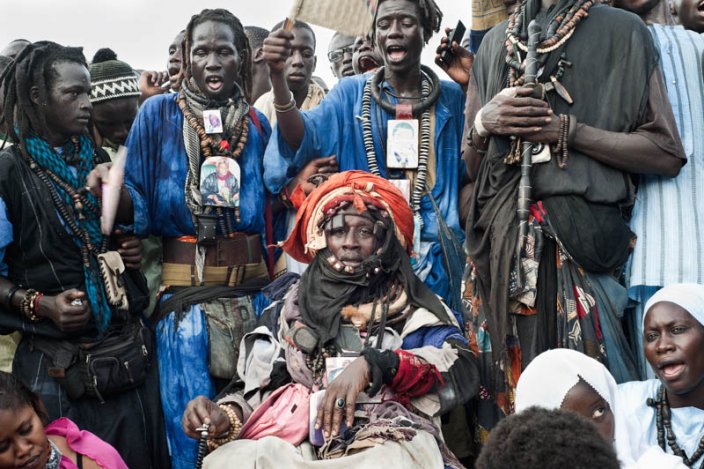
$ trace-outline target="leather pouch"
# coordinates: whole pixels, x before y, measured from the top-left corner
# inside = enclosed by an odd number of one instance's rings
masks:
[[[125,267],[121,255],[116,251],[108,251],[97,256],[97,258],[108,301],[111,305],[123,310],[129,310],[129,303],[126,289],[122,277],[125,271]]]

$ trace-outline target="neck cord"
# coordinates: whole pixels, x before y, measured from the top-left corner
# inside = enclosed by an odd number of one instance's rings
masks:
[[[414,212],[414,218],[422,230],[423,223],[420,214],[420,200],[425,190],[426,186],[430,141],[430,110],[439,95],[439,82],[436,87],[433,78],[424,72],[421,87],[421,94],[423,98],[419,103],[413,104],[412,108],[421,110],[420,129],[419,161],[415,184],[411,196],[410,205]],[[369,170],[372,174],[381,176],[376,154],[372,129],[371,108],[372,97],[381,108],[390,113],[395,114],[395,106],[387,101],[380,97],[380,87],[372,77],[365,85],[362,101],[362,124],[363,138]],[[376,77],[383,77],[383,66],[375,76]],[[381,143],[385,139],[380,135]]]
[[[704,454],[704,435],[700,440],[699,444],[696,451],[691,457],[687,457],[686,453],[678,444],[671,423],[671,410],[667,396],[666,388],[662,384],[658,391],[658,395],[656,399],[648,398],[647,405],[656,409],[656,417],[657,437],[659,446],[665,451],[668,445],[675,455],[681,457],[685,465],[689,467],[694,467],[694,465]],[[704,460],[699,468],[704,469]]]

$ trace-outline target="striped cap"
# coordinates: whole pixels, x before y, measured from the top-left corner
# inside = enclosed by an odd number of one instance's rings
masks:
[[[117,60],[116,54],[109,49],[102,49],[97,52],[89,68],[91,77],[91,93],[90,97],[91,103],[96,103],[126,97],[136,97],[140,96],[139,85],[135,74],[131,66],[124,62]]]

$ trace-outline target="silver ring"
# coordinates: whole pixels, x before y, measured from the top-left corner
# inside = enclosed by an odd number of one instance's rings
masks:
[[[338,409],[341,409],[345,407],[345,404],[346,402],[344,398],[338,398],[335,404]]]

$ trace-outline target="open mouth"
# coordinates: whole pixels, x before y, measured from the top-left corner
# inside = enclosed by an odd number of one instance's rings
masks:
[[[667,362],[662,362],[658,365],[658,369],[659,373],[664,379],[668,380],[672,380],[680,376],[684,370],[685,364],[681,362],[673,362],[669,361]]]
[[[370,55],[366,55],[368,56],[363,56],[358,59],[358,64],[360,68],[363,72],[373,70],[379,67],[380,65],[374,57]]]
[[[223,87],[224,83],[222,79],[222,78],[215,76],[209,76],[211,77],[206,77],[205,81],[207,86],[209,90],[214,91],[218,91]]]
[[[406,57],[407,53],[406,48],[401,46],[392,45],[387,47],[386,51],[387,55],[392,63],[402,61]]]

